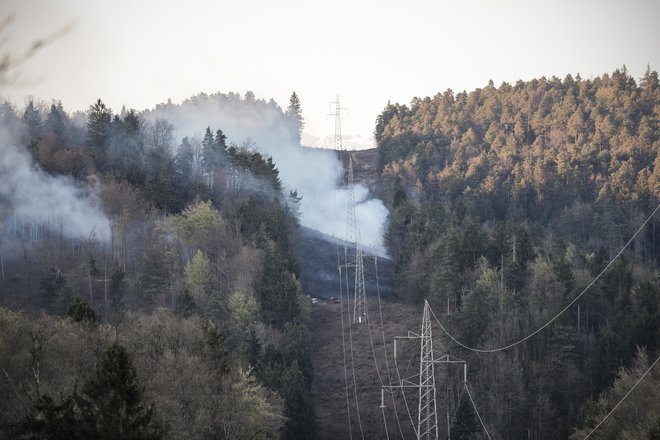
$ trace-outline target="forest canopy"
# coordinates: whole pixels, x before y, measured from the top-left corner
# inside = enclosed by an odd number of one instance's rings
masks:
[[[220,126],[207,126],[203,132],[177,133],[170,121],[130,109],[114,112],[100,98],[84,113],[68,114],[59,101],[47,106],[30,99],[22,110],[7,101],[0,104],[0,171],[0,375],[0,437],[34,439],[149,439],[172,438],[261,439],[271,438],[298,439],[314,437],[315,417],[310,395],[312,375],[308,336],[309,304],[301,286],[293,245],[298,230],[299,198],[294,191],[286,194],[272,158],[259,152],[249,138],[238,144],[229,141]],[[211,100],[229,100],[255,124],[277,124],[283,132],[299,133],[295,121],[275,104],[255,100],[254,95],[217,94]]]
[[[657,71],[648,70],[638,83],[623,68],[588,80],[572,75],[493,85],[467,92],[446,91],[431,97],[413,99],[410,105],[388,103],[375,122],[383,197],[391,211],[385,241],[397,267],[398,288],[402,296],[415,303],[427,298],[442,322],[466,345],[483,348],[499,347],[528,335],[558,313],[596,277],[656,209],[660,200],[660,90]],[[577,426],[592,425],[624,383],[629,383],[628,368],[638,372],[648,356],[651,361],[657,357],[660,340],[659,264],[660,260],[660,217],[655,215],[593,287],[548,329],[514,349],[480,356],[447,341],[443,349],[467,360],[476,389],[494,438],[568,438]],[[640,429],[646,433],[659,421],[642,393],[630,397],[639,409],[643,425],[626,434],[629,425],[604,425],[596,438],[639,438]],[[459,419],[460,426],[474,426],[475,432],[462,432],[463,439],[476,434],[478,424]],[[657,375],[647,377],[648,387],[660,393]],[[447,391],[458,404],[459,389]]]

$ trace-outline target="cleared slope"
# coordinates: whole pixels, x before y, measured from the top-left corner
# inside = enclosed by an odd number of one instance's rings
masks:
[[[338,260],[337,255],[338,251],[343,265],[344,263],[344,242],[335,238],[308,228],[301,227],[298,242],[296,246],[296,251],[301,268],[301,281],[306,293],[312,297],[325,298],[338,297]],[[377,262],[381,296],[386,297],[391,296],[393,291],[393,277],[394,273],[391,261],[380,256]],[[367,295],[376,295],[375,261],[373,256],[365,255],[364,262],[365,283]]]
[[[387,300],[381,301],[383,327],[382,328],[377,297],[368,297],[367,304],[370,319],[368,323],[352,324],[352,302],[335,303],[322,301],[312,305],[312,355],[314,366],[314,381],[312,389],[315,399],[319,428],[319,440],[350,439],[348,418],[350,414],[352,438],[361,439],[357,408],[358,404],[364,438],[371,439],[386,438],[385,429],[386,424],[391,439],[404,438],[415,438],[411,418],[416,424],[417,396],[414,390],[406,391],[407,407],[401,392],[394,392],[395,403],[389,393],[385,393],[386,401],[385,418],[381,409],[381,381],[386,385],[398,383],[396,365],[402,378],[417,374],[419,366],[416,354],[419,349],[418,342],[412,341],[408,344],[398,343],[398,358],[395,365],[393,357],[393,337],[407,335],[408,330],[419,332],[421,313],[416,307]],[[344,309],[343,342],[342,337],[342,305]],[[346,357],[346,371],[344,367],[344,353]],[[385,357],[387,351],[387,363]]]

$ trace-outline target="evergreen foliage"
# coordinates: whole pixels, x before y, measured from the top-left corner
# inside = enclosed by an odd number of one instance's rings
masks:
[[[106,167],[108,154],[107,150],[112,130],[112,111],[99,99],[90,107],[87,122],[87,145],[92,156],[98,168]]]
[[[428,298],[439,318],[463,343],[480,348],[499,347],[528,335],[558,313],[595,278],[660,202],[658,155],[660,148],[660,90],[657,73],[649,69],[639,83],[632,79],[625,68],[588,80],[577,77],[533,79],[457,93],[450,90],[427,98],[416,98],[408,105],[388,103],[377,119],[376,132],[383,197],[391,211],[385,239],[396,266],[396,279],[402,296],[413,302]],[[540,334],[524,344],[498,354],[497,368],[490,369],[476,354],[451,345],[447,349],[477,367],[473,387],[491,390],[481,412],[494,428],[494,438],[567,438],[585,415],[588,399],[611,387],[621,369],[631,367],[637,345],[642,344],[657,357],[660,310],[650,291],[656,292],[660,249],[656,231],[660,224],[657,214],[623,254],[573,307]],[[500,408],[498,403],[510,399],[502,381],[528,397],[524,404]]]
[[[114,344],[103,354],[100,367],[96,374],[86,381],[80,393],[75,392],[57,405],[51,397],[44,395],[35,403],[35,413],[28,416],[19,428],[19,438],[53,440],[75,439],[124,440],[155,440],[163,438],[164,431],[156,420],[153,408],[143,403],[143,390],[139,387],[134,366],[129,355],[121,345]]]
[[[296,139],[299,145],[300,143],[301,137],[304,126],[305,125],[303,115],[302,117],[302,112],[300,100],[298,96],[294,90],[291,95],[289,100],[289,104],[285,113],[285,115],[291,124],[294,128],[296,135]]]
[[[73,321],[78,323],[82,322],[84,323],[95,324],[99,322],[99,317],[95,310],[85,301],[79,298],[75,298],[69,307],[67,314]]]
[[[146,112],[123,109],[116,114],[99,99],[84,114],[67,115],[58,101],[45,113],[33,101],[19,114],[9,102],[0,103],[0,122],[28,149],[38,166],[53,175],[73,179],[82,192],[94,193],[112,222],[110,242],[100,242],[93,233],[87,240],[68,240],[57,230],[56,218],[48,228],[28,224],[6,243],[23,249],[23,259],[3,260],[3,278],[0,288],[1,305],[25,309],[34,319],[0,309],[0,366],[7,376],[0,381],[0,418],[0,437],[13,435],[17,420],[29,420],[33,427],[22,432],[25,438],[122,438],[121,426],[137,426],[144,421],[143,438],[313,438],[315,426],[311,392],[311,372],[303,291],[297,279],[298,269],[290,242],[297,229],[297,193],[285,194],[273,159],[258,152],[250,140],[230,145],[222,129],[208,127],[202,140],[187,132],[177,147],[172,123]],[[292,121],[274,102],[261,101],[250,92],[243,98],[235,94],[192,97],[182,105],[203,105],[226,101],[248,120],[258,113],[285,127]],[[156,427],[154,412],[139,400],[154,402],[170,425],[168,433]],[[51,314],[67,313],[67,320],[36,313],[40,308]],[[101,358],[112,339],[126,348],[114,348]],[[79,386],[94,370],[95,376]]]

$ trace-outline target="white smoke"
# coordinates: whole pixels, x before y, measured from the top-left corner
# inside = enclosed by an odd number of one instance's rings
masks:
[[[103,242],[109,242],[111,230],[110,222],[99,207],[99,202],[89,188],[83,188],[70,178],[50,176],[35,166],[27,153],[12,141],[5,128],[0,128],[0,222],[11,217],[35,225],[54,225],[65,237],[73,239],[86,239],[93,235]]]
[[[143,115],[147,120],[154,121],[158,118],[166,119],[175,126],[178,140],[185,136],[202,135],[208,125],[212,131],[221,129],[229,141],[239,144],[248,139],[252,140],[256,149],[271,156],[280,173],[280,177],[287,190],[297,190],[301,197],[302,225],[339,238],[344,238],[346,233],[346,214],[347,192],[342,186],[343,169],[335,152],[325,150],[301,148],[295,139],[293,131],[283,118],[281,108],[273,101],[256,100],[249,92],[244,100],[236,94],[200,95],[185,101],[181,105],[163,104]],[[354,188],[356,207],[356,220],[363,244],[377,248],[383,254],[383,233],[388,211],[380,200],[368,197],[369,193],[365,186],[357,184]]]

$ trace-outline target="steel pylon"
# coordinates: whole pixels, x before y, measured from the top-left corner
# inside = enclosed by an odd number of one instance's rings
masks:
[[[425,300],[421,330],[420,337],[420,357],[418,423],[417,436],[418,440],[434,439],[438,439],[438,426],[436,402],[436,395],[432,335],[429,306],[428,301]]]
[[[354,308],[354,318],[353,316],[354,323],[361,323],[367,320],[366,295],[365,289],[362,247],[358,239],[356,246],[356,258],[355,265],[356,269],[355,276],[355,285]]]

